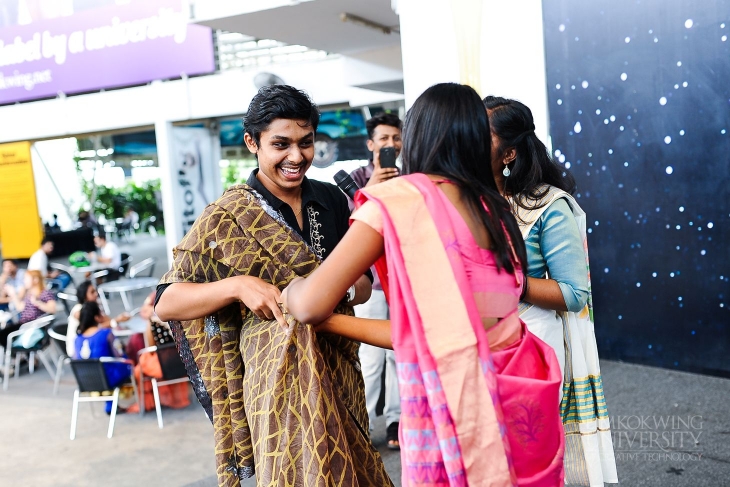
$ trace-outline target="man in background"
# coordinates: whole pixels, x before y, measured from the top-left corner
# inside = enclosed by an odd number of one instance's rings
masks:
[[[40,271],[43,277],[50,280],[52,287],[61,290],[68,286],[71,281],[71,277],[67,274],[61,273],[57,270],[49,270],[49,264],[48,257],[53,253],[54,247],[53,241],[48,237],[44,237],[41,242],[41,247],[31,255],[27,266],[27,270],[36,270]]]
[[[385,365],[385,399],[384,414],[386,418],[386,433],[388,449],[399,450],[398,431],[401,409],[394,352],[362,343],[360,347],[359,354],[365,386],[366,402],[371,428],[376,417],[376,407],[381,391],[381,377]],[[381,168],[380,163],[380,149],[386,147],[394,147],[397,158],[402,148],[401,131],[402,123],[396,114],[389,113],[381,113],[368,120],[366,126],[368,134],[367,147],[372,153],[372,158],[368,165],[357,169],[350,174],[360,188],[382,182],[397,176],[399,172],[397,168]],[[354,308],[357,317],[375,319],[389,319],[389,310],[384,293],[376,272],[373,267],[372,272],[374,276],[373,291],[369,301]]]
[[[3,261],[2,269],[2,273],[0,273],[0,311],[5,311],[9,310],[9,304],[11,300],[6,290],[6,286],[15,290],[17,295],[22,299],[24,292],[24,270],[19,269],[16,261],[8,259]]]
[[[109,273],[105,278],[106,281],[115,280],[119,278],[119,269],[121,266],[121,252],[118,246],[113,242],[108,242],[104,233],[99,233],[94,239],[95,246],[99,249],[99,254],[90,254],[90,258],[96,258],[96,261],[101,264],[107,264],[107,268]]]

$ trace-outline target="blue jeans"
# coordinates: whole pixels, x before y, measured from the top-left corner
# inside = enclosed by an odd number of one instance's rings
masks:
[[[49,280],[52,289],[56,289],[61,290],[65,289],[71,282],[71,277],[67,274],[59,274],[58,276]]]

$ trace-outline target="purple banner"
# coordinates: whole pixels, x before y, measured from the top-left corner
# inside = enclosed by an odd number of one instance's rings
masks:
[[[80,7],[73,11],[73,2],[64,2],[67,6],[65,11],[43,12],[40,7],[34,19],[27,10],[19,13],[20,19],[13,17],[0,23],[0,104],[55,96],[60,93],[71,94],[145,83],[154,80],[214,72],[215,66],[211,30],[205,26],[189,25],[180,0],[130,0],[120,6],[103,0],[97,4],[113,4],[89,9]],[[0,7],[12,2],[0,0]]]

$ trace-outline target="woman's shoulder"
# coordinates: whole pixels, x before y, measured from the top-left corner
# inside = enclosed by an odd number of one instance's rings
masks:
[[[430,182],[429,178],[425,174],[417,173],[396,177],[381,183],[361,189],[360,192],[366,195],[370,199],[376,199],[382,201],[396,200],[401,201],[412,198],[421,198],[421,187]]]
[[[107,337],[113,331],[109,328],[97,328],[97,330],[87,335],[86,332],[79,335],[78,338],[93,339],[103,339]]]
[[[45,289],[40,293],[39,298],[42,301],[48,301],[55,300],[56,298],[55,294],[51,291],[47,289]]]
[[[572,211],[571,206],[567,197],[567,192],[566,195],[561,195],[553,200],[547,208],[541,217],[543,220],[548,219],[552,216],[559,215],[572,215]]]

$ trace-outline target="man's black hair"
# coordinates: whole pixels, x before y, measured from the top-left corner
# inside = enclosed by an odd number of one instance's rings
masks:
[[[372,140],[374,135],[374,131],[377,126],[382,125],[390,126],[402,131],[402,122],[398,116],[393,113],[384,112],[378,114],[367,120],[366,125],[368,139]]]
[[[49,242],[53,243],[53,239],[49,238],[51,237],[44,236],[46,237],[43,237],[41,242],[41,246],[45,245],[48,241]]]
[[[257,145],[260,145],[260,134],[267,129],[273,120],[278,119],[302,120],[312,127],[315,133],[319,123],[320,115],[317,107],[305,92],[288,85],[269,85],[261,88],[251,101],[246,114],[243,118],[244,131],[252,137]]]
[[[105,232],[101,231],[100,231],[94,236],[98,238],[106,241],[107,240]]]

